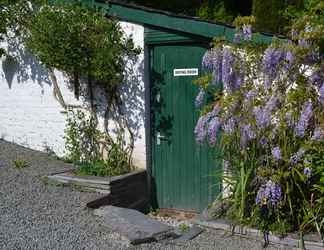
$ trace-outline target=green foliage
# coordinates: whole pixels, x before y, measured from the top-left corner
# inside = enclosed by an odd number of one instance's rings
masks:
[[[154,1],[148,0],[129,0],[125,2],[128,2],[138,4],[138,5],[145,6],[157,9],[170,11],[174,13],[179,13],[183,14],[194,15],[196,10],[200,6],[201,2],[200,0],[186,0],[188,1],[175,0],[171,1],[167,0]]]
[[[88,163],[78,163],[78,169],[77,174],[80,175],[103,176],[101,177],[108,176],[116,176],[128,173],[130,172],[130,168],[127,168],[128,164],[127,159],[127,153],[126,155],[126,161],[122,162],[122,161],[115,162],[118,164],[109,164],[112,162],[108,162],[103,160],[99,160],[94,162]]]
[[[6,32],[6,18],[4,10],[4,7],[2,1],[0,1],[0,44],[4,39],[3,34],[7,33]],[[5,52],[6,51],[2,48],[0,48],[0,59],[2,56]]]
[[[64,140],[65,138],[65,145],[67,153],[67,158],[75,162],[93,162],[97,160],[100,154],[98,142],[102,136],[101,132],[97,130],[97,123],[95,117],[91,115],[87,115],[80,110],[76,111],[76,112],[72,110],[68,112]]]
[[[125,141],[124,134],[123,132],[119,132],[116,136],[116,140],[108,140],[109,144],[105,144],[107,152],[107,157],[105,161],[106,167],[111,171],[113,175],[118,175],[126,173],[131,171],[132,170],[132,166],[130,165],[129,158],[129,153],[128,155],[127,150],[125,147]]]
[[[324,53],[324,38],[323,40],[324,28],[323,24],[324,22],[324,2],[320,0],[310,0],[306,5],[305,10],[296,14],[292,18],[291,29],[295,31],[300,35],[296,36],[292,36],[293,40],[303,39],[312,40],[314,44],[320,45],[320,53]],[[307,23],[312,24],[312,29],[306,29],[305,26]]]
[[[129,155],[125,147],[125,139],[123,133],[118,133],[115,140],[114,140],[97,129],[97,124],[95,118],[91,115],[87,115],[79,110],[75,111],[70,110],[68,114],[64,139],[65,137],[66,158],[75,163],[78,167],[78,174],[83,175],[108,176],[119,175],[132,171],[132,168],[129,162]],[[104,149],[106,151],[104,154],[100,151]]]
[[[159,209],[157,208],[150,207],[148,210],[148,214],[150,217],[150,215],[155,217],[159,215]]]
[[[262,31],[267,31],[275,33],[280,33],[282,30],[283,19],[280,13],[285,9],[285,2],[281,0],[270,0],[266,1],[260,0],[254,0],[253,2],[252,15],[256,18],[256,22],[255,26],[257,30]]]
[[[186,223],[181,223],[179,226],[179,230],[183,233],[188,232],[190,228]]]
[[[249,25],[253,26],[255,23],[255,17],[253,16],[239,16],[238,17],[237,16],[233,22],[233,23],[237,28],[241,28],[245,25]]]
[[[216,4],[211,5],[208,1],[207,1],[202,4],[202,5],[197,11],[197,15],[202,18],[208,20],[212,20],[226,23],[230,23],[234,20],[235,16],[234,15],[230,10],[226,9],[224,1],[220,1]]]
[[[17,169],[20,169],[28,167],[29,165],[27,161],[22,159],[17,159],[13,161],[14,165]]]
[[[322,214],[324,214],[324,142],[313,142],[308,145],[307,146],[308,150],[306,155],[305,158],[307,162],[311,162],[311,166],[314,172],[313,178],[316,183],[313,188],[313,194],[317,194],[317,196],[312,196],[311,204],[322,208]]]
[[[222,0],[208,0],[203,2],[197,11],[197,15],[202,18],[208,20],[216,21],[220,22],[229,23],[229,24],[238,16],[246,16],[251,15],[251,10],[252,0],[243,1],[227,0],[226,1]]]
[[[40,61],[48,67],[64,71],[72,75],[85,76],[91,77],[97,81],[103,81],[106,88],[112,88],[120,83],[123,77],[121,73],[125,65],[123,58],[126,54],[138,52],[134,48],[131,40],[126,40],[117,22],[106,18],[102,13],[86,8],[81,5],[71,4],[54,6],[44,5],[33,19],[28,28],[30,34],[26,41],[27,46]]]

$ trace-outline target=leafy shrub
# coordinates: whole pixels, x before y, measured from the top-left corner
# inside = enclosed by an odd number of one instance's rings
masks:
[[[28,167],[29,165],[27,161],[22,159],[17,159],[13,161],[14,165],[17,169],[20,169]]]
[[[125,148],[125,139],[122,132],[118,133],[115,139],[109,137],[97,128],[97,123],[92,115],[87,115],[83,112],[79,110],[75,111],[70,110],[67,116],[67,120],[65,132],[65,136],[66,158],[69,159],[78,166],[78,174],[85,175],[105,176],[120,175],[131,171],[131,166],[129,162],[129,155]],[[104,146],[107,152],[101,152]]]
[[[96,161],[99,157],[100,153],[99,146],[98,142],[102,136],[102,134],[97,128],[97,124],[94,117],[91,115],[87,115],[83,112],[79,110],[75,111],[71,110],[68,113],[67,117],[65,133],[65,145],[67,154],[67,158],[75,162],[92,162]]]

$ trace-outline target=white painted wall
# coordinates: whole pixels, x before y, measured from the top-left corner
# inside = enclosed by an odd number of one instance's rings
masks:
[[[64,156],[64,141],[65,115],[58,102],[54,99],[52,85],[48,78],[47,72],[31,55],[18,45],[11,44],[1,44],[8,47],[10,54],[20,57],[19,63],[4,57],[0,62],[0,138],[34,149],[44,151],[47,146],[60,156]],[[145,115],[144,90],[144,27],[134,24],[125,22],[121,22],[120,24],[126,35],[133,38],[135,45],[143,49],[141,54],[136,62],[129,62],[126,72],[127,79],[123,86],[122,97],[125,104],[123,108],[126,113],[130,123],[135,132],[136,137],[134,153],[134,164],[139,167],[144,168],[146,164],[144,119]],[[82,104],[81,101],[76,100],[72,91],[67,87],[66,80],[61,72],[55,72],[63,95],[67,104]]]

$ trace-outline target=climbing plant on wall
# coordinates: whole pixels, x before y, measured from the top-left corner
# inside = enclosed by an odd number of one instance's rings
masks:
[[[66,138],[68,150],[80,148],[88,152],[74,153],[67,155],[74,155],[73,160],[78,162],[93,163],[107,159],[117,159],[106,154],[118,152],[118,159],[122,158],[124,164],[131,166],[131,158],[134,142],[133,133],[121,108],[120,87],[124,79],[124,72],[128,58],[136,57],[141,50],[134,46],[132,40],[125,37],[119,25],[115,20],[109,19],[98,10],[91,9],[75,1],[66,4],[62,3],[52,4],[40,3],[26,4],[23,0],[17,4],[9,7],[7,13],[13,17],[17,17],[12,21],[14,29],[20,25],[16,33],[21,41],[46,68],[53,87],[53,94],[62,107],[66,110],[67,114],[74,117],[74,122],[69,116]],[[81,106],[72,105],[67,102],[59,89],[64,82],[59,83],[54,70],[62,71],[68,78],[70,87],[74,90],[76,98],[81,97],[85,105]],[[104,115],[104,130],[102,134],[98,129],[98,107]],[[109,121],[114,123],[114,136],[109,129]],[[70,143],[80,143],[79,147]],[[125,139],[127,134],[129,144]],[[100,93],[100,100],[96,93]],[[22,12],[22,8],[28,10]],[[77,108],[77,112],[71,111]],[[105,100],[101,101],[103,96]],[[92,129],[97,131],[88,131]]]

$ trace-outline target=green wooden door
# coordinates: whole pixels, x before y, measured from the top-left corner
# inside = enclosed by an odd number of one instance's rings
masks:
[[[152,149],[152,191],[155,206],[161,208],[170,208],[200,211],[215,199],[216,195],[220,192],[220,184],[215,177],[215,172],[222,166],[215,159],[215,150],[208,149],[207,146],[200,146],[195,142],[194,133],[194,128],[200,114],[193,103],[198,92],[198,88],[193,84],[193,80],[197,78],[195,74],[197,68],[200,76],[201,66],[201,60],[206,49],[195,45],[181,44],[183,45],[175,45],[155,46],[150,49],[151,65],[151,111],[152,117],[151,121]],[[178,69],[187,69],[182,71]]]

